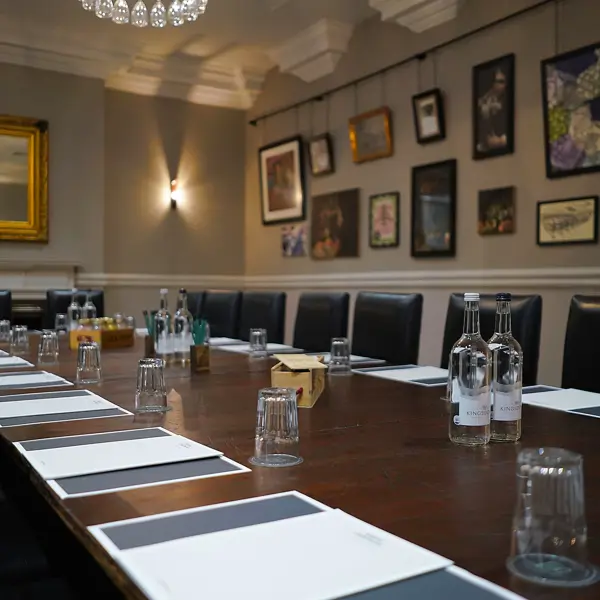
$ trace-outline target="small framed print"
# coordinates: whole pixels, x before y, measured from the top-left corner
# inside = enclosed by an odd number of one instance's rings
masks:
[[[414,96],[412,100],[414,124],[418,144],[425,144],[445,139],[446,135],[443,97],[440,89],[435,88]]]
[[[478,234],[483,235],[506,234],[514,233],[515,229],[515,187],[504,187],[500,188],[483,190],[479,191],[478,200]]]
[[[598,196],[576,198],[539,202],[537,206],[537,245],[559,245],[593,243],[598,243]]]
[[[393,144],[391,124],[391,110],[386,106],[352,117],[349,121],[349,134],[354,163],[360,163],[392,156],[393,152]]]
[[[327,133],[311,138],[308,143],[309,157],[312,176],[320,176],[333,173],[335,169],[332,148],[332,143],[331,136]]]
[[[369,197],[369,244],[371,248],[387,248],[399,246],[399,212],[400,194],[395,192],[374,195]]]

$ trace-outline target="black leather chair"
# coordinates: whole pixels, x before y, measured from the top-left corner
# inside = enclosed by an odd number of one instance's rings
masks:
[[[535,385],[537,381],[541,328],[542,306],[542,297],[538,295],[513,295],[511,305],[511,317],[513,335],[520,344],[523,351],[523,386]],[[463,294],[456,293],[450,295],[444,333],[441,364],[442,368],[448,368],[449,356],[452,346],[462,336],[463,327],[464,305]],[[482,337],[487,341],[494,333],[496,306],[495,294],[485,294],[480,296],[480,326]]]
[[[303,293],[300,297],[296,316],[293,345],[307,352],[324,352],[329,351],[331,344],[331,339],[335,337],[347,337],[349,293]]]
[[[0,290],[0,320],[12,320],[12,294],[10,290]]]
[[[202,310],[202,317],[207,320],[210,326],[210,335],[213,337],[223,337],[236,338],[239,327],[239,315],[241,300],[241,292],[237,291],[227,292],[211,292],[209,291],[205,293]]]
[[[190,311],[194,318],[198,317],[202,314],[202,310],[204,301],[205,293],[204,291],[198,291],[194,292],[187,292],[188,304],[188,310]]]
[[[417,364],[418,360],[423,300],[422,294],[399,294],[368,292],[360,292],[356,299],[352,343],[352,352],[356,355],[382,359],[394,364]]]
[[[49,328],[54,328],[56,314],[67,313],[68,307],[71,302],[72,290],[47,290],[46,297],[46,307],[44,323],[44,327]],[[98,317],[104,317],[104,292],[101,290],[79,290],[76,297],[80,306],[85,303],[87,295],[91,293],[91,299],[96,307]]]
[[[284,339],[286,301],[286,294],[283,292],[244,292],[242,295],[240,317],[239,334],[239,338],[245,340],[249,340],[249,330],[252,328],[263,328],[267,330],[267,340],[270,342],[283,343]]]
[[[574,388],[591,392],[600,393],[600,383],[597,372],[599,367],[597,351],[594,347],[594,341],[600,333],[600,296],[575,295],[571,300],[565,338],[562,375],[562,388]]]

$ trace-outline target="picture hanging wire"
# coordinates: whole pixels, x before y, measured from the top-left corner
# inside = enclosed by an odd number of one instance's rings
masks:
[[[309,134],[311,138],[314,136],[314,102],[311,102],[309,106]]]
[[[296,133],[299,134],[300,134],[300,106],[297,106],[296,109]]]
[[[267,118],[266,118],[261,121],[260,129],[259,127],[260,146],[262,146],[266,144],[267,135]]]
[[[358,114],[358,83],[355,83],[353,87],[354,93],[354,116]]]
[[[420,59],[416,61],[417,73],[417,92],[419,95],[422,91],[422,83],[421,78],[422,80],[421,73],[421,67],[422,59],[421,61]]]
[[[438,86],[437,73],[437,69],[438,53],[434,52],[432,55],[433,80],[433,88],[437,88]]]
[[[330,106],[331,96],[327,95],[325,99],[326,103],[325,110],[325,117],[326,133],[329,133],[330,129],[329,114],[330,116]]]
[[[381,84],[381,106],[385,106],[386,104],[386,75],[387,71],[383,71],[381,74],[380,78]]]
[[[558,0],[556,0],[554,4],[554,54],[557,55],[560,53],[561,44],[560,43],[560,29],[561,7],[561,2]]]

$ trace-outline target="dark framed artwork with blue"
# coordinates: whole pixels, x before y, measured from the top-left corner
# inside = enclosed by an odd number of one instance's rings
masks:
[[[546,172],[548,178],[557,178],[600,171],[600,42],[544,60],[541,64]]]

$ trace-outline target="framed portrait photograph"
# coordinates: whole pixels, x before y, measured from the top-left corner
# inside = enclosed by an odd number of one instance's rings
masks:
[[[600,171],[600,42],[542,61],[541,66],[546,174],[548,178],[557,178]]]
[[[472,100],[473,128],[473,159],[482,159],[514,153],[514,109],[515,87],[515,54],[510,54],[473,67]]]
[[[259,148],[262,219],[264,225],[304,220],[306,212],[306,208],[302,142],[301,137],[294,137]]]
[[[387,248],[399,246],[399,219],[400,195],[397,191],[369,196],[369,244],[371,248]]]
[[[445,139],[446,135],[443,97],[440,89],[435,88],[412,97],[412,102],[414,123],[417,141],[420,145]]]
[[[314,137],[308,141],[308,149],[311,172],[313,176],[319,176],[334,173],[334,161],[332,149],[332,143],[331,136],[327,133]]]
[[[354,163],[360,163],[375,160],[381,158],[392,156],[393,152],[393,145],[391,125],[391,110],[387,107],[383,107],[352,117],[349,121],[349,134]]]
[[[315,259],[326,259],[359,257],[359,211],[360,189],[351,189],[312,197],[311,224],[311,256]]]
[[[282,256],[287,258],[290,257],[306,257],[308,254],[308,229],[306,224],[302,223],[303,224],[282,226],[281,231]]]
[[[514,233],[515,229],[515,187],[504,187],[478,191],[478,234],[483,235],[506,234]]]
[[[591,243],[598,243],[598,196],[585,197],[539,202],[537,206],[537,245],[557,245]]]
[[[456,200],[456,179],[457,163],[455,159],[413,167],[412,172],[411,256],[416,257],[432,257],[455,256],[456,235],[455,230]]]

